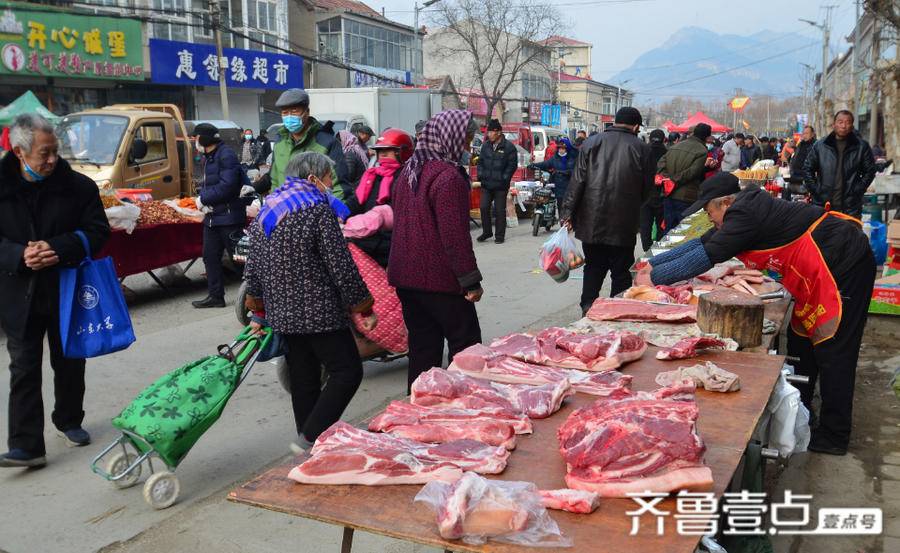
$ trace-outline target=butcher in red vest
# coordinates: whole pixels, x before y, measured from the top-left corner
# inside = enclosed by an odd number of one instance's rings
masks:
[[[809,409],[817,380],[822,401],[818,427],[814,428],[809,450],[841,456],[846,453],[849,442],[856,367],[875,276],[874,256],[858,219],[817,206],[781,200],[758,188],[740,190],[737,177],[729,173],[720,173],[702,183],[700,197],[685,214],[705,209],[715,227],[703,236],[651,259],[649,266],[640,271],[636,280],[641,284],[668,284],[689,279],[710,269],[713,265],[736,257],[748,267],[758,269],[782,283],[795,301],[788,338],[788,353],[801,359],[796,371],[809,377],[809,385],[800,387],[802,400]]]

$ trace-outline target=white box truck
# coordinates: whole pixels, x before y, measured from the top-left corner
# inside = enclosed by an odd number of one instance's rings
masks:
[[[312,116],[322,123],[332,120],[334,132],[350,128],[355,122],[363,122],[373,129],[376,136],[386,128],[399,128],[413,135],[416,123],[420,120],[426,120],[442,110],[442,97],[439,92],[426,89],[411,89],[370,87],[368,88],[339,88],[307,89],[310,99],[310,111]]]

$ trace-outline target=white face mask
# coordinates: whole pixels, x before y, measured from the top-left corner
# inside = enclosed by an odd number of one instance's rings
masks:
[[[205,148],[202,146],[200,144],[198,140],[195,140],[194,143],[195,148],[198,152],[203,153],[205,153]]]

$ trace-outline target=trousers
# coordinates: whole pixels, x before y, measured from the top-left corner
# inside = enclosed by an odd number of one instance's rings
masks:
[[[607,273],[611,273],[611,297],[617,295],[630,287],[632,283],[630,268],[634,262],[634,246],[629,247],[582,243],[585,255],[584,277],[580,305],[583,312],[587,311],[598,297]]]
[[[496,227],[495,239],[505,239],[506,221],[507,214],[506,209],[506,201],[508,190],[504,189],[496,190],[490,190],[482,188],[481,193],[480,207],[482,224],[482,233],[488,236],[495,233],[492,229],[492,214],[493,216],[493,222]]]
[[[405,289],[396,289],[401,302],[404,319],[408,329],[409,343],[408,389],[418,376],[434,367],[441,367],[443,363],[444,341],[448,343],[448,357],[451,362],[456,353],[470,346],[481,342],[481,331],[475,305],[460,295]]]
[[[653,242],[653,231],[656,231],[655,236],[658,241],[663,235],[664,213],[661,197],[653,197],[640,207],[640,233],[642,249],[645,251],[649,250]]]
[[[864,330],[875,277],[875,266],[873,253],[869,249],[864,258],[837,281],[843,303],[841,320],[837,332],[832,338],[815,345],[808,339],[795,333],[791,328],[788,332],[788,354],[800,358],[797,373],[809,377],[809,384],[797,384],[801,392],[801,399],[810,411],[815,386],[818,381],[821,398],[821,408],[818,427],[815,432],[817,439],[824,440],[834,446],[846,449],[850,439],[856,370]]]
[[[63,356],[58,315],[37,313],[33,310],[28,319],[24,339],[7,336],[7,347],[10,358],[10,392],[8,414],[8,445],[10,449],[22,449],[31,454],[41,456],[46,453],[44,439],[44,414],[42,392],[43,343],[45,333],[49,342],[50,362],[54,375],[54,395],[55,403],[51,419],[56,428],[63,431],[80,427],[84,418],[83,401],[85,390],[85,359],[68,359]]]
[[[349,328],[323,333],[284,336],[287,347],[286,358],[289,370],[292,405],[298,435],[302,435],[311,442],[315,441],[322,432],[338,420],[354,396],[363,378],[363,367],[353,335]],[[322,366],[327,374],[327,382],[322,386]]]
[[[234,242],[231,238],[233,234],[240,231],[243,227],[239,225],[216,226],[212,227],[204,224],[203,229],[203,248],[202,255],[207,276],[208,296],[218,299],[224,299],[224,290],[222,256],[226,250],[232,255],[234,251]]]
[[[680,223],[683,218],[682,213],[693,204],[692,203],[668,198],[663,198],[663,205],[665,225],[666,232],[672,229]]]

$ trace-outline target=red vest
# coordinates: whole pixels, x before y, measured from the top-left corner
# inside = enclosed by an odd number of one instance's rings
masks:
[[[779,280],[795,300],[795,304],[791,324],[794,331],[799,335],[809,337],[815,345],[834,336],[840,323],[842,314],[842,301],[839,289],[831,272],[826,263],[818,246],[812,237],[812,233],[826,217],[833,216],[860,222],[854,218],[841,213],[828,211],[816,220],[803,235],[783,246],[764,250],[748,250],[736,256],[749,268],[758,269]]]

